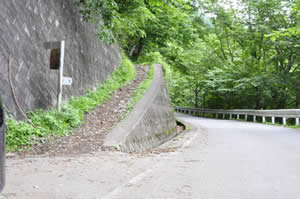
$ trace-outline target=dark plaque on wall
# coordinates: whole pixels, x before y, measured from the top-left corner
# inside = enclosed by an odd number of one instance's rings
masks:
[[[59,70],[60,64],[60,49],[58,48],[53,49],[51,50],[50,59],[50,69],[55,70]]]

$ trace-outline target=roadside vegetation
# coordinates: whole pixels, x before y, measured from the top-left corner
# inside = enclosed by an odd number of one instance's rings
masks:
[[[72,98],[62,106],[62,112],[58,112],[54,109],[46,111],[38,110],[27,114],[32,124],[12,119],[8,119],[7,144],[7,151],[14,151],[22,147],[29,146],[36,141],[42,141],[41,137],[52,135],[57,136],[66,135],[81,124],[84,114],[109,98],[111,93],[134,78],[135,72],[132,62],[152,64],[157,63],[162,64],[170,96],[173,104],[177,106],[230,109],[234,108],[267,109],[300,108],[300,2],[296,0],[200,0],[77,0],[75,3],[78,7],[84,21],[97,24],[99,40],[107,45],[118,43],[125,55],[121,67],[102,85],[95,91],[88,91],[86,96]],[[148,78],[135,93],[128,108],[128,112],[143,95],[152,78],[150,73]]]
[[[46,136],[65,136],[72,132],[72,130],[80,125],[83,121],[84,115],[88,112],[109,99],[111,94],[116,90],[128,84],[135,76],[135,68],[133,63],[125,56],[123,56],[123,60],[120,67],[113,73],[109,79],[108,79],[94,91],[87,91],[87,94],[83,96],[70,98],[68,101],[63,104],[61,113],[54,109],[46,110],[37,110],[28,113],[28,118],[31,120],[32,124],[22,121],[17,121],[13,118],[9,118],[7,123],[6,140],[6,151],[16,151],[25,147],[29,147],[36,142],[41,142]]]
[[[181,106],[230,109],[235,108],[267,109],[300,108],[300,27],[299,0],[239,0],[235,1],[227,0],[94,0],[77,1],[84,19],[99,25],[99,38],[106,43],[118,43],[130,58],[139,62],[151,61],[153,63],[163,61],[168,67],[168,81],[169,91],[173,104]]]

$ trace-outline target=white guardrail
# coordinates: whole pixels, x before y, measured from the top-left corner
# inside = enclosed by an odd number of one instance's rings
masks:
[[[288,109],[268,110],[264,110],[242,109],[199,109],[195,108],[177,107],[178,106],[174,107],[177,113],[178,112],[197,116],[205,116],[205,114],[215,114],[216,118],[220,118],[220,114],[224,120],[228,114],[229,115],[229,119],[233,119],[234,116],[236,116],[236,119],[242,119],[241,116],[243,116],[243,119],[248,120],[248,116],[253,116],[253,122],[256,122],[257,117],[262,117],[262,122],[264,123],[266,122],[266,118],[268,117],[272,119],[272,124],[275,124],[275,118],[282,118],[282,121],[283,125],[287,125],[286,124],[287,119],[291,118],[295,118],[295,124],[299,126],[300,110],[300,109]]]

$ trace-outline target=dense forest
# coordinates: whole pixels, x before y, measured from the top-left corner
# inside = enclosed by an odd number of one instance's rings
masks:
[[[106,44],[118,43],[129,58],[139,63],[162,63],[173,104],[183,106],[209,108],[248,108],[263,109],[300,108],[300,2],[296,0],[147,0],[81,0],[76,2],[84,20],[97,24],[99,38]]]

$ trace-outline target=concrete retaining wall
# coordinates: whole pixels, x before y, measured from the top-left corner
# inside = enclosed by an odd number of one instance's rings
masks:
[[[64,75],[69,76],[73,78],[73,86],[64,86],[64,91],[63,98],[81,95],[85,93],[87,89],[92,89],[96,88],[97,84],[103,83],[106,78],[118,67],[121,59],[119,48],[116,46],[108,46],[101,44],[97,37],[95,26],[89,23],[85,23],[81,21],[79,11],[74,5],[75,0],[4,0],[0,2],[0,93],[6,110],[21,118],[12,98],[12,94],[8,82],[8,72],[7,61],[9,56],[12,56],[14,60],[12,66],[12,79],[14,83],[16,94],[22,108],[26,111],[32,110],[38,108],[47,108],[56,104],[58,72],[49,69],[50,51],[43,48],[43,43],[49,41],[57,41],[66,40],[65,62]]]
[[[176,124],[173,111],[168,94],[160,65],[155,65],[153,81],[147,90],[145,94],[137,104],[127,118],[123,121],[107,135],[105,142],[104,147],[112,147],[125,152],[140,152],[151,149],[163,143],[172,138],[176,135]]]

